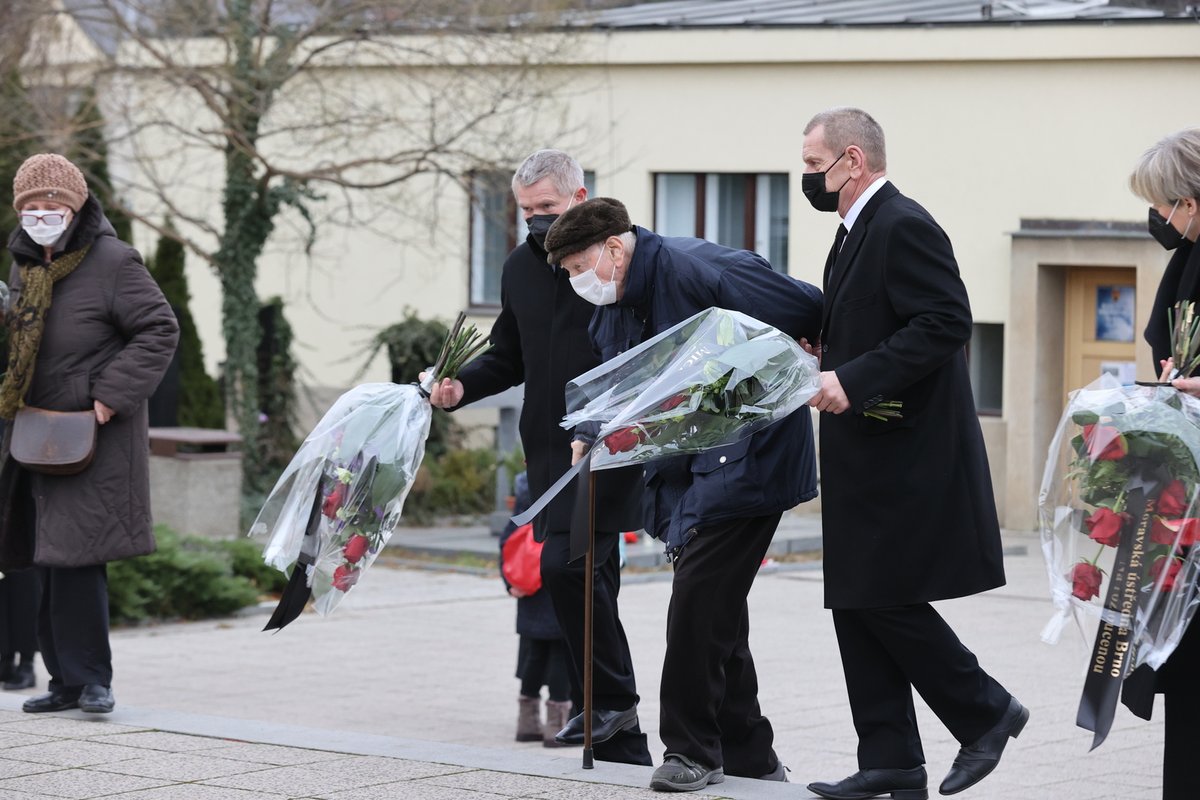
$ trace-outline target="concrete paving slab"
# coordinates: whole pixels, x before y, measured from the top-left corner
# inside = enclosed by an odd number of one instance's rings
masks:
[[[8,789],[70,800],[85,800],[164,785],[169,782],[163,780],[111,774],[80,769],[67,769],[22,777],[0,780],[0,789]]]
[[[270,765],[205,756],[192,753],[170,753],[155,752],[138,758],[94,765],[93,769],[117,774],[166,779],[174,782],[189,783],[274,768]]]
[[[5,758],[0,758],[0,778],[9,778],[55,771],[56,767],[49,764]]]
[[[123,629],[113,633],[118,709],[110,716],[72,711],[32,718],[19,712],[22,695],[0,694],[0,760],[46,772],[0,776],[0,798],[91,797],[107,792],[136,800],[219,800],[420,798],[427,800],[649,798],[649,768],[598,762],[594,770],[581,770],[579,748],[556,750],[512,741],[517,708],[515,606],[494,575],[376,568],[329,618],[307,613],[278,635],[262,634],[263,617]],[[937,606],[985,666],[1032,710],[1032,720],[993,775],[963,796],[973,800],[1157,800],[1160,788],[1161,718],[1146,724],[1120,709],[1108,743],[1089,755],[1090,735],[1073,726],[1087,650],[1077,636],[1051,648],[1038,640],[1051,611],[1037,537],[1017,534],[1006,537],[1007,587]],[[750,598],[751,639],[760,678],[760,701],[776,732],[776,750],[791,770],[789,785],[730,778],[704,795],[749,800],[812,797],[802,786],[809,781],[837,779],[856,770],[855,744],[829,612],[822,608],[823,576],[818,565],[783,564],[762,570]],[[657,763],[660,758],[657,697],[670,573],[626,573],[620,602],[643,697],[638,711]],[[918,698],[917,709],[933,792],[959,747]],[[790,522],[781,546],[820,533],[812,518]],[[11,752],[40,748],[65,764],[17,762]],[[495,544],[489,534],[457,533],[456,547],[473,539],[477,552]],[[69,764],[105,752],[114,760],[77,769]],[[230,774],[205,777],[205,768],[232,768]]]
[[[205,786],[197,784],[177,784],[151,789],[131,792],[120,795],[121,800],[264,800],[261,793],[219,787]],[[274,795],[278,798],[283,795]]]
[[[67,739],[9,748],[3,751],[4,758],[67,767],[79,767],[116,762],[140,757],[142,753],[140,749],[73,739]]]

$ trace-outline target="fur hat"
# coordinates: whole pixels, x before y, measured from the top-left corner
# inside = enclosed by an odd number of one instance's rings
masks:
[[[626,208],[620,201],[605,197],[598,197],[586,201],[567,210],[552,224],[545,237],[545,246],[550,264],[559,264],[565,257],[582,251],[597,243],[632,230],[632,224]]]
[[[79,168],[61,154],[43,153],[28,157],[17,171],[13,183],[14,200],[13,206],[19,212],[26,203],[33,201],[48,201],[64,204],[77,213],[85,202],[89,193],[86,181]]]

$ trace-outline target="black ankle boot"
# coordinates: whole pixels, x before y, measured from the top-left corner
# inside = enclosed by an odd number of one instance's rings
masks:
[[[3,683],[3,690],[22,690],[34,687],[36,683],[34,672],[32,659],[24,659],[13,669],[10,678]]]
[[[13,678],[15,666],[14,663],[15,655],[4,655],[0,657],[0,683],[8,682]]]

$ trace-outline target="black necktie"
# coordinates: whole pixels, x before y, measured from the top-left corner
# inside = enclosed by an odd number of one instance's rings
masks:
[[[833,267],[836,261],[848,232],[844,224],[839,224],[835,238],[835,241],[827,258],[824,273],[824,288],[828,290],[829,279]]]

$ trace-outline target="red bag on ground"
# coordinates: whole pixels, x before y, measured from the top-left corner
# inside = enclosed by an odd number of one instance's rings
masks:
[[[542,585],[540,570],[540,562],[543,543],[535,541],[531,522],[517,528],[505,542],[502,551],[503,567],[501,572],[508,583],[521,591],[527,596],[538,592]]]

